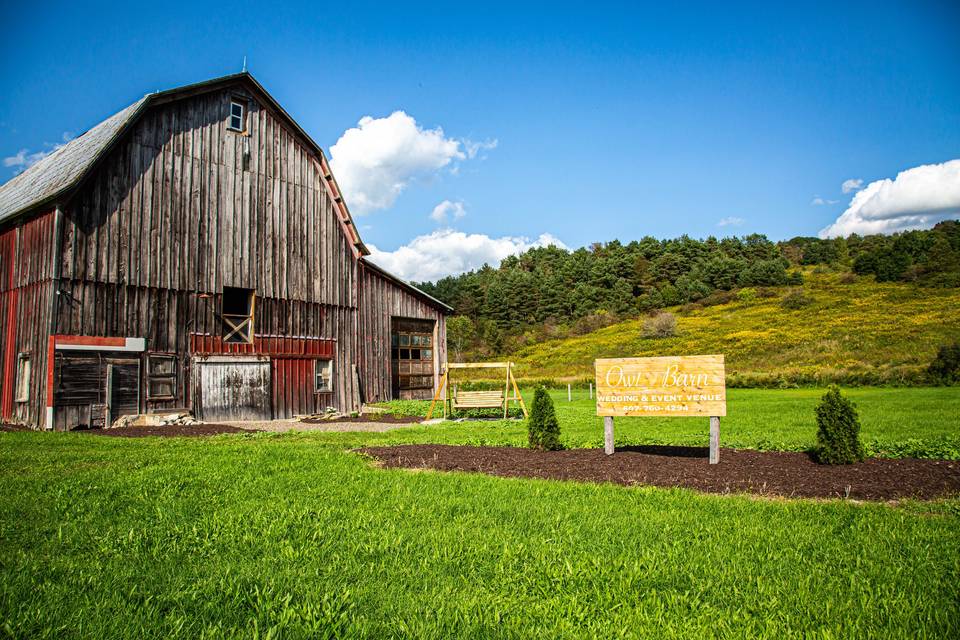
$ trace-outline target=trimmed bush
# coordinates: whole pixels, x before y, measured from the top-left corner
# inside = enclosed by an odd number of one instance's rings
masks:
[[[960,382],[960,343],[956,342],[951,345],[945,345],[940,347],[936,356],[928,368],[928,374],[933,381],[939,384],[949,385]]]
[[[843,396],[835,385],[831,386],[816,409],[818,429],[817,438],[818,445],[816,453],[817,461],[822,464],[849,464],[862,460],[865,456],[865,451],[860,439],[860,425],[858,415],[852,402]]]
[[[665,338],[674,336],[676,333],[676,319],[674,315],[668,312],[660,312],[653,316],[646,319],[643,324],[642,335],[646,338]]]
[[[552,399],[545,388],[539,387],[536,391],[528,422],[529,448],[552,451],[562,449],[559,439],[560,431]]]

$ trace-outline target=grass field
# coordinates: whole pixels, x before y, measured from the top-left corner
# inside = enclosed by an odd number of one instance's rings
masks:
[[[960,503],[954,500],[897,506],[713,496],[686,491],[380,470],[317,434],[224,436],[200,439],[113,439],[80,434],[0,433],[0,628],[10,637],[66,638],[353,637],[483,638],[684,637],[954,637],[960,629]]]
[[[930,362],[941,345],[960,339],[960,289],[935,289],[900,283],[876,283],[868,277],[851,284],[842,284],[837,274],[818,274],[808,271],[803,289],[812,303],[798,309],[787,309],[780,305],[789,288],[769,289],[773,297],[764,297],[754,289],[742,290],[737,301],[682,313],[676,308],[670,310],[678,315],[677,335],[669,339],[642,338],[643,319],[627,321],[579,337],[537,343],[510,356],[518,363],[517,374],[525,378],[585,378],[593,375],[593,360],[602,357],[654,356],[725,353],[728,375],[745,383],[780,379],[802,383],[832,381],[897,384],[914,381]]]
[[[825,637],[951,637],[960,632],[960,500],[890,505],[706,495],[686,491],[375,469],[347,448],[367,444],[423,442],[522,444],[526,436],[520,423],[497,421],[418,426],[387,433],[248,435],[190,439],[114,439],[81,434],[1,433],[0,443],[0,628],[8,637],[303,638],[309,637],[540,638],[754,636]],[[960,398],[952,389],[858,389],[848,392],[860,404],[867,441],[910,443],[922,449],[956,441]],[[731,390],[722,436],[725,445],[805,448],[813,442],[812,409],[821,391]],[[706,444],[706,428],[696,420],[618,419],[618,441]],[[600,426],[588,399],[554,395],[567,445],[600,444]],[[423,412],[424,403],[396,403],[396,411]]]

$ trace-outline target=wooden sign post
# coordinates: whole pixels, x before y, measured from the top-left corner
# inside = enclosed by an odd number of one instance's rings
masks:
[[[599,359],[595,361],[597,416],[604,416],[604,436],[605,454],[614,454],[614,416],[697,416],[710,417],[710,465],[719,462],[719,418],[726,415],[725,379],[724,358],[721,354],[702,356],[676,356],[645,358]]]

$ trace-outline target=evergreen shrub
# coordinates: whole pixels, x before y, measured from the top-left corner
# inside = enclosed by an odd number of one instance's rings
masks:
[[[528,422],[529,448],[534,449],[553,451],[562,449],[559,438],[560,434],[559,424],[551,397],[544,387],[539,387],[536,391]]]
[[[818,427],[817,440],[818,444],[816,454],[817,461],[822,464],[849,464],[862,460],[865,456],[865,450],[860,440],[860,424],[858,415],[852,402],[841,394],[838,387],[832,384],[816,409],[816,414]]]
[[[960,382],[960,343],[955,342],[951,345],[945,345],[940,347],[936,356],[928,368],[928,374],[933,381],[938,384],[950,385]]]

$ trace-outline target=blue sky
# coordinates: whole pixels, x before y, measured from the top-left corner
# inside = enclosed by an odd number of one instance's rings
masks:
[[[365,213],[351,203],[366,241],[385,254],[383,260],[408,277],[436,276],[438,265],[418,265],[418,237],[470,248],[461,269],[501,250],[483,243],[505,238],[518,247],[547,233],[571,247],[612,239],[764,233],[775,239],[818,234],[848,209],[859,188],[840,189],[844,180],[860,180],[859,190],[916,166],[941,164],[960,157],[960,2],[812,3],[789,7],[774,3],[634,4],[484,3],[474,10],[456,3],[424,4],[291,3],[282,8],[233,1],[221,3],[140,3],[96,6],[73,3],[3,3],[0,7],[0,159],[0,182],[9,178],[32,155],[90,127],[147,92],[239,71],[245,54],[250,71],[327,151],[365,116],[378,123],[334,159],[335,172],[353,175],[347,203],[361,201],[363,190],[383,188],[356,163],[380,131],[400,136],[397,149],[382,151],[400,191]],[[425,150],[424,163],[405,166],[403,126],[438,148]],[[446,221],[430,218],[432,210],[448,200]],[[381,121],[399,110],[408,117]]]

